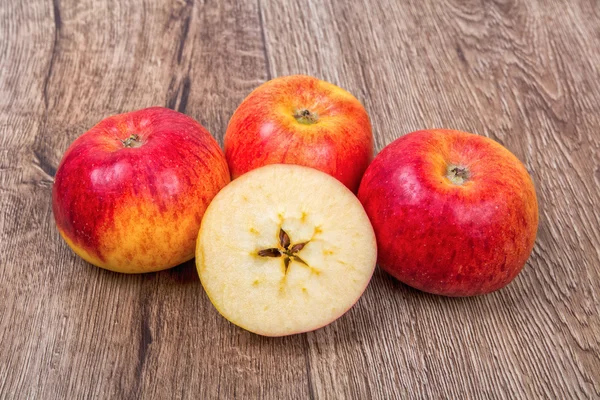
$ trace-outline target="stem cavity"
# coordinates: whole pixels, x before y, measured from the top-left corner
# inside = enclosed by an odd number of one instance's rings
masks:
[[[123,140],[121,140],[122,143],[125,148],[134,148],[139,147],[143,144],[138,135],[136,134],[131,134],[127,139]]]
[[[454,184],[460,186],[469,181],[470,179],[470,173],[468,168],[464,166],[450,164],[447,169],[446,177]]]
[[[319,118],[318,114],[307,109],[300,109],[295,111],[293,115],[294,117],[299,123],[309,125],[314,124],[318,122]]]

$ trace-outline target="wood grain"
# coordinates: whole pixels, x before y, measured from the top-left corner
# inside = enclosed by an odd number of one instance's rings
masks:
[[[600,8],[595,1],[537,0],[339,1],[65,0],[6,1],[0,4],[0,208],[0,399],[103,398],[314,398],[325,399],[458,398],[600,398],[600,83]],[[170,271],[140,276],[121,275],[94,268],[75,256],[59,238],[51,212],[51,184],[61,156],[73,139],[106,116],[152,105],[168,106],[195,117],[221,141],[228,121],[239,101],[267,78],[295,73],[310,74],[335,83],[357,95],[371,115],[378,150],[397,137],[419,128],[446,127],[476,132],[498,140],[523,160],[535,180],[540,203],[541,221],[536,246],[526,268],[508,288],[480,298],[450,299],[417,292],[378,270],[364,296],[346,316],[317,332],[276,339],[263,338],[236,328],[220,317],[204,294],[191,261]]]

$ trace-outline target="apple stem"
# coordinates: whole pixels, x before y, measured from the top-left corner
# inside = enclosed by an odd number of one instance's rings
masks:
[[[470,177],[469,171],[467,167],[454,165],[449,165],[447,169],[447,173],[446,177],[453,183],[456,185],[462,185],[468,181]]]
[[[133,134],[125,140],[121,140],[122,143],[125,148],[131,148],[140,147],[143,143],[139,140],[139,136],[137,134]]]
[[[300,110],[296,110],[294,114],[293,115],[294,117],[299,123],[308,125],[317,123],[319,118],[318,114],[307,109],[302,109]]]

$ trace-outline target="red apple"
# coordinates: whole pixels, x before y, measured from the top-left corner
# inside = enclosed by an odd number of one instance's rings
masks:
[[[217,192],[229,182],[229,173],[224,156],[218,144],[205,128],[188,116],[165,108],[154,107],[107,118],[75,140],[66,152],[58,168],[53,189],[53,212],[59,232],[72,249],[87,261],[97,266],[118,272],[139,273],[166,269],[193,258],[196,239],[204,211]]]
[[[225,153],[233,179],[260,166],[278,163],[303,165],[323,171],[338,179],[356,194],[362,176],[373,156],[373,139],[369,118],[364,108],[356,98],[346,91],[332,84],[309,76],[296,75],[270,80],[254,90],[241,104],[231,118],[225,137]]]
[[[532,180],[522,163],[504,147],[489,138],[454,130],[425,130],[412,133],[398,139],[383,149],[366,171],[361,184],[358,195],[374,227],[378,244],[378,262],[382,268],[404,283],[427,292],[450,296],[467,296],[485,294],[504,287],[521,271],[533,248],[538,224],[538,205]]]

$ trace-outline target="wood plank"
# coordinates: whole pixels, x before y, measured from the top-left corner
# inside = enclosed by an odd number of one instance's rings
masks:
[[[45,228],[47,234],[50,226],[46,221],[51,212],[49,202],[43,200],[44,193],[48,193],[52,182],[43,160],[32,151],[35,135],[31,133],[40,131],[45,113],[43,93],[46,74],[51,58],[54,33],[54,22],[52,18],[52,3],[33,2],[28,8],[14,2],[0,7],[0,70],[0,185],[0,390],[0,398],[16,397],[18,386],[32,385],[21,372],[35,364],[39,365],[38,370],[45,367],[42,360],[47,350],[52,350],[52,338],[35,338],[42,329],[44,316],[40,313],[42,306],[35,292],[46,284],[46,275],[39,266],[44,264],[44,254],[37,250],[37,238]],[[47,246],[46,252],[56,254],[53,247]],[[57,280],[55,276],[48,279],[50,284]]]
[[[441,1],[437,2],[330,2],[292,1],[284,6],[270,0],[262,0],[269,62],[273,77],[301,72],[332,81],[356,94],[371,114],[378,149],[405,133],[422,128],[451,127],[490,136],[511,149],[531,170],[540,199],[541,221],[536,249],[523,273],[508,288],[488,296],[468,299],[447,299],[419,293],[396,282],[382,272],[376,275],[363,299],[349,315],[337,323],[309,335],[311,379],[319,398],[387,398],[392,390],[409,398],[587,398],[600,395],[599,301],[597,291],[600,278],[598,214],[595,208],[600,204],[598,136],[600,92],[597,82],[600,56],[587,50],[598,46],[597,10],[588,2],[545,2],[515,1],[506,3]]]

